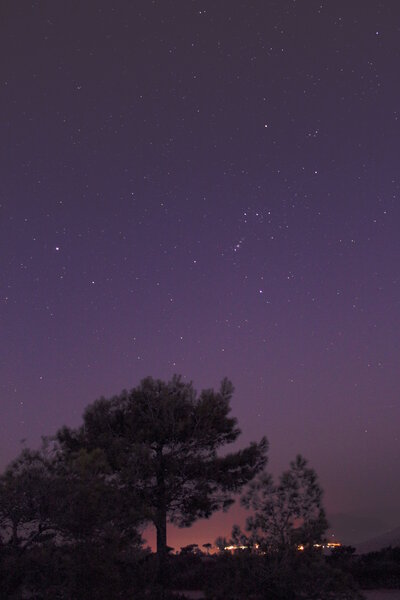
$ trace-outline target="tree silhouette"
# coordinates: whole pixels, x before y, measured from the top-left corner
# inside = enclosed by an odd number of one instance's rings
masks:
[[[214,543],[214,544],[218,549],[222,553],[225,549],[230,543],[225,537],[220,536],[218,537],[217,537]]]
[[[131,506],[123,504],[118,489],[107,473],[107,463],[100,449],[89,452],[83,449],[66,457],[45,446],[39,451],[24,450],[0,477],[0,598],[20,598],[23,590],[35,597],[72,597],[78,600],[85,598],[107,598],[124,584],[124,568],[130,570],[129,585],[131,589],[137,560],[142,557],[141,540],[138,530],[140,516]],[[85,579],[85,587],[79,584],[80,579]]]
[[[253,510],[253,516],[248,518],[246,528],[250,533],[251,542],[259,544],[268,552],[276,552],[285,555],[301,546],[305,548],[321,541],[328,525],[322,505],[322,491],[315,471],[307,466],[307,461],[300,454],[290,464],[290,468],[281,475],[279,481],[276,485],[268,473],[261,473],[257,479],[250,483],[248,490],[242,499],[242,505]],[[240,533],[238,529],[234,529],[236,536]]]
[[[181,547],[180,554],[183,555],[195,555],[200,553],[199,547],[197,543],[192,543]]]
[[[138,501],[143,510],[143,517],[155,525],[157,534],[158,580],[164,585],[167,550],[166,526],[168,521],[182,527],[191,525],[197,518],[206,518],[219,509],[225,510],[233,503],[233,496],[262,469],[266,461],[267,442],[265,438],[236,452],[220,457],[218,450],[235,441],[240,433],[236,419],[229,416],[233,386],[227,379],[223,380],[218,392],[204,389],[198,397],[191,383],[186,383],[177,375],[171,381],[165,382],[148,378],[143,380],[138,387],[109,399],[102,398],[88,407],[84,414],[84,424],[76,430],[64,428],[58,432],[57,438],[64,452],[69,453],[84,447],[89,451],[99,447],[104,452],[113,475],[117,477],[121,492],[134,503]]]
[[[4,547],[12,548],[20,556],[32,547],[50,539],[61,533],[58,522],[58,518],[62,513],[60,506],[61,502],[65,500],[65,493],[60,484],[60,478],[57,474],[54,460],[43,451],[32,451],[25,448],[21,453],[5,470],[0,477],[0,544]]]
[[[322,503],[322,491],[315,471],[308,467],[307,461],[300,454],[290,465],[289,469],[283,473],[276,483],[268,473],[262,473],[251,482],[242,500],[244,505],[254,513],[247,520],[247,534],[242,532],[238,526],[233,527],[232,538],[229,543],[244,548],[230,555],[223,551],[217,558],[214,573],[207,580],[210,596],[219,600],[234,597],[240,599],[252,598],[256,600],[267,597],[282,600],[322,599],[327,600],[348,600],[360,598],[354,580],[348,575],[327,562],[320,548],[314,545],[322,540],[327,527],[327,523]],[[218,540],[218,545],[223,546],[223,540]]]
[[[202,545],[206,550],[207,555],[209,555],[210,551],[212,547],[212,544],[210,543],[205,543]]]

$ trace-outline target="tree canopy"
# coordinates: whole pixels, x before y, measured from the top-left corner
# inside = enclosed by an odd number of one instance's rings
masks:
[[[240,433],[236,419],[230,416],[230,403],[234,386],[225,378],[218,391],[207,389],[197,395],[192,384],[184,382],[181,377],[175,376],[167,382],[150,378],[144,379],[136,388],[109,399],[100,398],[85,410],[82,426],[74,430],[65,427],[58,432],[57,438],[64,453],[73,453],[83,448],[91,451],[98,448],[103,451],[111,471],[127,499],[140,504],[144,512],[144,518],[155,525],[157,533],[157,549],[162,579],[167,546],[166,535],[167,520],[179,526],[190,526],[196,519],[209,517],[215,510],[228,508],[234,500],[233,496],[261,470],[266,462],[267,442],[265,438],[242,449],[222,456],[218,451],[237,440]]]
[[[211,598],[273,598],[277,600],[302,600],[306,599],[325,600],[354,600],[359,597],[356,584],[352,578],[327,562],[318,544],[322,540],[327,528],[327,522],[322,504],[322,491],[316,473],[299,454],[276,482],[270,474],[262,472],[250,483],[242,499],[243,505],[252,511],[246,525],[247,533],[243,533],[238,526],[234,526],[230,542],[220,539],[215,542],[222,546],[234,544],[243,548],[233,555],[223,553],[213,576],[208,579]]]
[[[141,545],[142,541],[138,529],[141,518],[138,508],[125,505],[114,480],[107,474],[108,468],[102,451],[98,449],[89,452],[84,449],[66,456],[59,453],[56,447],[45,445],[38,451],[24,450],[0,477],[0,596],[7,598],[21,598],[24,593],[36,598],[51,598],[102,599],[119,596],[116,590],[134,586],[135,565],[142,554]],[[127,568],[130,572],[128,582],[124,574]]]
[[[253,514],[247,520],[246,529],[250,532],[252,541],[259,544],[267,551],[285,553],[292,550],[297,550],[298,546],[306,547],[320,542],[328,526],[322,502],[323,493],[314,470],[308,466],[307,461],[300,454],[290,464],[290,469],[282,473],[277,484],[270,474],[264,472],[251,482],[242,500],[244,507],[252,509]]]

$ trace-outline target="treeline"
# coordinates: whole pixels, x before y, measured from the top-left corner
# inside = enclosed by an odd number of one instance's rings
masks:
[[[355,555],[355,548],[347,546],[332,549],[326,556],[320,551],[316,551],[311,554],[299,551],[291,556],[290,561],[282,561],[282,557],[273,553],[265,555],[251,548],[234,551],[221,551],[217,554],[210,555],[205,551],[192,545],[183,549],[177,556],[170,556],[171,572],[175,574],[174,582],[177,588],[190,590],[205,589],[208,593],[208,597],[216,599],[231,598],[240,598],[244,600],[250,598],[355,598],[360,590],[377,589],[400,589],[400,547],[390,547],[363,555]]]
[[[230,416],[230,402],[233,392],[232,384],[224,379],[219,390],[205,389],[198,395],[191,384],[177,376],[168,382],[146,378],[136,388],[109,399],[101,398],[86,408],[81,426],[76,429],[65,427],[46,440],[39,451],[24,450],[0,477],[0,597],[15,600],[25,598],[56,600],[96,600],[166,598],[189,583],[191,572],[209,599],[260,598],[294,600],[298,598],[349,599],[357,597],[356,586],[348,567],[327,561],[313,546],[324,538],[327,525],[318,478],[302,457],[298,456],[276,483],[265,470],[268,444],[265,438],[235,452],[222,453],[223,448],[237,440],[240,434],[236,419]],[[171,556],[167,542],[167,522],[184,527],[219,510],[227,510],[243,489],[242,503],[250,512],[245,531],[233,527],[231,542],[250,549],[233,556],[224,552],[218,557],[195,563],[199,558],[187,552],[178,557]],[[157,554],[145,550],[141,531],[151,523],[157,530]],[[249,551],[257,546],[257,554]]]
[[[334,550],[327,560],[333,565],[350,574],[357,582],[360,587],[364,589],[377,589],[381,588],[390,589],[400,589],[400,547],[388,547],[381,550],[359,555],[355,555],[355,548],[349,546],[345,546]]]

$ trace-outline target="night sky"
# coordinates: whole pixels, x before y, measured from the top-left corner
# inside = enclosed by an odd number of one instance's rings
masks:
[[[346,522],[350,540],[400,525],[399,429],[400,287],[400,5],[398,1],[352,0],[139,0],[67,2],[4,0],[0,9],[0,112],[1,116],[0,239],[0,467],[18,455],[22,441],[33,447],[64,424],[78,426],[85,406],[102,395],[107,397],[134,386],[146,375],[167,379],[179,372],[199,389],[218,386],[224,375],[232,379],[236,389],[232,406],[243,432],[237,447],[266,434],[270,442],[270,470],[278,474],[298,452],[306,456],[321,478],[328,513],[339,525]],[[240,512],[235,510],[169,536],[169,544],[213,542],[217,535],[227,535]]]

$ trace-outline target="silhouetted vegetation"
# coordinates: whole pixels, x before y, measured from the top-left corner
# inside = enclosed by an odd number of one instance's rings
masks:
[[[376,588],[380,587],[389,588],[400,588],[400,547],[393,548],[389,547],[377,552],[368,553],[359,557],[353,568],[354,574],[362,587],[367,588]]]
[[[207,577],[209,598],[263,599],[292,600],[303,598],[314,599],[348,599],[358,597],[357,587],[350,573],[345,573],[327,562],[317,544],[321,544],[328,525],[322,505],[322,493],[315,470],[309,468],[304,457],[298,456],[281,476],[278,483],[274,483],[272,476],[264,472],[251,482],[242,500],[243,505],[252,511],[252,515],[247,519],[246,532],[242,532],[238,526],[234,526],[229,544],[241,548],[232,555],[225,553],[217,563],[214,575]],[[220,539],[215,542],[220,546],[225,541]]]
[[[213,564],[209,567],[206,578],[206,597],[215,600],[246,600],[250,599],[287,600],[310,599],[331,600],[347,600],[354,599],[359,597],[356,583],[351,576],[332,567],[328,564],[321,552],[315,550],[293,553],[283,561],[278,555],[267,555],[257,554],[244,550],[234,554],[226,553],[218,556]]]
[[[305,549],[310,548],[316,543],[320,543],[327,529],[328,525],[322,505],[322,490],[319,485],[315,471],[307,466],[307,462],[302,456],[298,455],[295,461],[291,462],[290,468],[281,475],[279,482],[275,484],[271,475],[264,472],[251,482],[246,493],[242,498],[242,504],[248,509],[252,509],[252,515],[247,519],[246,528],[248,535],[242,533],[238,527],[234,527],[232,543],[244,545],[251,547],[255,545],[268,554],[276,554],[282,557],[282,560],[293,552],[297,553],[300,545]]]
[[[396,589],[400,589],[400,547],[390,547],[377,551],[357,556],[354,548],[348,547],[343,547],[335,550],[328,559],[329,563],[338,567],[344,572],[350,573],[363,589],[378,589],[376,588]]]
[[[125,589],[143,589],[144,568],[138,565],[146,560],[138,527],[143,519],[136,508],[126,505],[114,482],[104,474],[104,458],[100,450],[94,450],[90,453],[81,450],[67,459],[55,449],[45,446],[41,452],[25,451],[5,472],[0,479],[0,520],[1,534],[0,557],[1,565],[0,598],[21,599],[22,597],[49,598],[103,599],[124,597]]]
[[[166,581],[167,521],[183,527],[191,525],[196,519],[208,517],[217,510],[226,510],[233,502],[233,496],[262,469],[266,461],[267,439],[222,457],[217,454],[218,450],[235,441],[240,434],[236,419],[229,416],[233,386],[227,379],[223,380],[219,391],[203,390],[198,397],[192,385],[175,376],[169,383],[147,377],[138,387],[108,400],[100,399],[86,409],[83,426],[75,430],[64,428],[56,435],[61,448],[67,457],[83,449],[88,452],[100,449],[106,460],[107,466],[126,503],[141,507],[143,519],[154,524],[157,534],[158,577],[161,585]]]
[[[62,600],[165,599],[174,597],[172,590],[203,590],[208,599],[240,600],[352,599],[358,597],[356,581],[365,587],[400,587],[400,549],[390,549],[357,558],[350,547],[339,548],[326,558],[315,544],[322,540],[327,526],[318,477],[299,455],[276,484],[269,474],[260,471],[266,462],[267,440],[221,457],[217,451],[237,439],[240,433],[235,419],[229,416],[233,386],[225,379],[219,391],[205,390],[198,397],[191,386],[176,377],[167,383],[147,378],[135,389],[108,400],[100,399],[85,410],[83,426],[75,430],[63,428],[37,452],[26,450],[0,476],[0,597],[10,599]],[[242,502],[251,512],[244,533],[235,525],[230,542],[221,537],[214,543],[221,551],[212,555],[212,544],[189,544],[176,555],[166,544],[166,520],[184,527],[232,504],[235,494],[247,484]],[[157,528],[157,555],[144,548],[141,531],[149,521]],[[229,543],[245,547],[233,554],[223,550]]]

